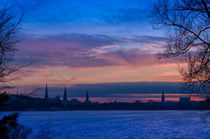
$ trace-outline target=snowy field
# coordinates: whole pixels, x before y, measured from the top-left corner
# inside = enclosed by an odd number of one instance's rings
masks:
[[[114,138],[118,139],[123,138],[127,138],[131,139],[136,138],[146,139],[173,138],[194,139],[192,138],[210,139],[210,118],[209,116],[206,122],[201,122],[200,115],[205,112],[203,111],[141,111],[67,111],[63,112],[20,112],[19,122],[33,129],[31,136],[31,138],[36,135],[43,132],[52,138],[56,138],[60,139],[64,138],[77,139],[91,139],[95,138],[100,139],[107,139]]]

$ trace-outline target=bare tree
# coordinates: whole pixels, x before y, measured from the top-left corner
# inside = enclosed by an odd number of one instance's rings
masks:
[[[18,41],[17,36],[18,27],[23,17],[23,13],[22,11],[18,12],[17,10],[22,8],[16,5],[8,6],[2,1],[0,1],[0,106],[1,110],[4,108],[5,104],[9,97],[6,89],[10,88],[5,84],[14,79],[10,76],[20,69],[28,65],[30,65],[29,64],[18,66],[13,66],[10,64],[14,57],[14,52],[18,49],[16,49],[15,45]],[[26,138],[31,131],[31,129],[26,128],[22,125],[18,124],[17,120],[18,116],[17,112],[7,116],[5,116],[1,119],[0,120],[0,138]]]
[[[164,51],[161,55],[162,58],[176,57],[179,56],[186,57],[186,61],[188,64],[188,66],[180,69],[181,75],[183,76],[183,80],[188,88],[192,89],[192,91],[197,91],[197,89],[209,89],[210,85],[210,63],[209,65],[210,59],[210,27],[210,0],[159,0],[154,6],[152,14],[152,24],[155,29],[165,29],[166,33],[169,38],[167,45]]]
[[[11,66],[10,63],[13,59],[14,55],[14,53],[17,49],[16,50],[15,45],[18,41],[17,37],[16,35],[18,30],[18,26],[20,23],[23,17],[23,12],[21,11],[20,13],[16,11],[17,9],[17,5],[12,5],[8,6],[6,2],[5,4],[3,1],[0,1],[1,6],[0,7],[0,93],[1,98],[6,98],[5,96],[7,95],[6,90],[7,89],[11,87],[9,87],[5,84],[13,79],[10,75],[18,70],[24,66],[14,67],[16,66]],[[1,102],[3,103],[3,99]]]
[[[15,72],[23,66],[17,67],[11,66],[9,65],[11,61],[12,61],[14,56],[14,52],[18,49],[15,48],[15,44],[19,41],[18,40],[16,36],[18,28],[18,24],[19,25],[21,21],[23,16],[23,11],[20,15],[16,15],[13,10],[13,9],[17,7],[11,6],[6,8],[0,9],[0,78],[1,88],[5,89],[4,88],[2,85],[6,84],[4,83],[12,80],[12,77],[11,79],[10,75]]]

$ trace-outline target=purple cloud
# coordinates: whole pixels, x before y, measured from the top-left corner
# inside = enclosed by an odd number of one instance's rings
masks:
[[[142,65],[155,64],[155,54],[154,48],[162,48],[166,39],[162,37],[146,36],[117,37],[110,36],[104,35],[94,35],[74,33],[72,34],[62,34],[51,36],[37,36],[23,37],[22,41],[18,45],[19,51],[16,56],[16,60],[23,61],[29,59],[40,61],[39,66],[52,66],[63,65],[71,67],[89,67],[121,65],[134,65],[132,66]]]

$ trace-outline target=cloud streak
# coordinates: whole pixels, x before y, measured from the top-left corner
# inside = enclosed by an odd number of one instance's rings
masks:
[[[37,65],[54,66],[61,66],[63,65],[71,67],[89,67],[123,65],[139,66],[155,64],[156,55],[154,50],[161,49],[163,46],[166,39],[162,37],[146,36],[117,37],[110,36],[104,35],[94,35],[74,33],[72,34],[61,34],[53,36],[38,36],[28,37],[24,38],[22,42],[17,47],[22,50],[15,56],[19,61],[31,58],[38,61],[42,61]]]

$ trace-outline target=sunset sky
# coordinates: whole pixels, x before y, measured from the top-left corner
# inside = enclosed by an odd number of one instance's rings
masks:
[[[149,17],[152,5],[157,0],[58,0],[19,0],[24,10],[24,17],[20,29],[19,37],[21,41],[17,45],[18,50],[15,55],[15,59],[18,64],[26,63],[30,61],[36,61],[36,63],[20,71],[15,75],[21,78],[11,83],[21,88],[22,86],[35,87],[39,86],[44,87],[46,83],[50,86],[63,87],[65,83],[69,87],[77,84],[117,83],[122,82],[177,82],[181,81],[181,77],[178,71],[178,65],[184,65],[176,59],[159,60],[156,53],[163,51],[167,38],[162,30],[153,30]]]

